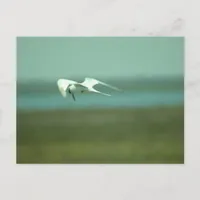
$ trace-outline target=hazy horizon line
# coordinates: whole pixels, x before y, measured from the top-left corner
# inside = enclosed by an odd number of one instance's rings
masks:
[[[157,75],[147,76],[143,75],[139,76],[138,75],[136,76],[125,76],[121,77],[115,76],[117,77],[101,76],[80,76],[58,77],[54,79],[49,78],[47,79],[38,78],[26,79],[17,79],[18,84],[19,83],[36,82],[52,82],[56,81],[61,78],[67,79],[78,80],[76,81],[84,80],[84,78],[88,77],[101,80],[119,81],[120,80],[132,80],[130,79],[138,80],[150,80],[161,79],[166,80],[175,79],[179,79],[183,78],[184,80],[184,75]]]

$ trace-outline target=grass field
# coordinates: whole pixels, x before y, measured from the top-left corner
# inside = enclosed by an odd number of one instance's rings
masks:
[[[184,109],[182,105],[178,107],[168,107],[128,109],[82,110],[31,111],[17,111],[17,163],[103,163],[133,163],[137,164],[146,163],[150,164],[157,163],[184,163]]]

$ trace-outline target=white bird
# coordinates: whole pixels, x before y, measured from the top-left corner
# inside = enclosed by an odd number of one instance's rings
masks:
[[[92,92],[97,93],[108,96],[112,96],[109,94],[107,94],[99,91],[93,88],[95,85],[100,84],[106,86],[115,90],[121,91],[119,89],[110,85],[95,79],[91,78],[85,78],[85,80],[81,83],[76,82],[76,81],[64,79],[59,79],[57,82],[58,88],[63,97],[66,97],[68,93],[71,94],[75,102],[75,98],[74,93],[86,93]]]

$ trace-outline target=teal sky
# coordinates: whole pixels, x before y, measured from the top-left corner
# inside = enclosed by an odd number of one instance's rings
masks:
[[[17,40],[17,75],[19,81],[32,80],[56,80],[59,78],[67,78],[78,77],[82,78],[86,77],[101,78],[130,77],[169,76],[183,76],[184,68],[184,37],[19,37]]]

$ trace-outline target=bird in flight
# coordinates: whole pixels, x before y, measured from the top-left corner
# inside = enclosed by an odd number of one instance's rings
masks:
[[[91,93],[89,92],[97,93],[108,96],[112,96],[109,94],[107,94],[99,91],[93,88],[95,85],[100,84],[108,87],[112,89],[120,91],[121,90],[115,87],[100,81],[92,78],[85,78],[85,80],[81,83],[76,82],[76,81],[64,79],[59,79],[57,82],[58,88],[60,92],[63,97],[66,97],[68,93],[69,94],[72,95],[73,100],[75,101],[76,99],[74,94],[77,93]]]

